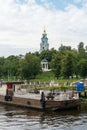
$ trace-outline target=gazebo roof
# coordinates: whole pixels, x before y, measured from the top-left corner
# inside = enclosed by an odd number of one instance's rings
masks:
[[[45,59],[42,59],[41,63],[42,62],[49,62]]]

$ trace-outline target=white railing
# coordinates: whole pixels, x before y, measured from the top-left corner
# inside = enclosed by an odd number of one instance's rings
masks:
[[[79,99],[79,94],[75,92],[69,91],[65,92],[61,92],[57,95],[55,96],[54,100],[61,100],[59,101],[63,100],[66,100]]]

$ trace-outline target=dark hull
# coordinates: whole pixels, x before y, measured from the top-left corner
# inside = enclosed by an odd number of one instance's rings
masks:
[[[48,100],[46,102],[44,107],[43,109],[43,104],[39,101],[41,100],[35,99],[25,98],[17,97],[13,97],[11,101],[7,101],[5,100],[5,96],[0,95],[0,103],[11,106],[12,105],[13,106],[29,108],[41,110],[49,110],[49,109],[54,111],[57,110],[64,110],[78,108],[80,105],[80,100],[79,99],[67,100],[62,101]]]

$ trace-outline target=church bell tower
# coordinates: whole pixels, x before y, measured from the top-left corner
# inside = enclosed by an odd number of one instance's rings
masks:
[[[44,50],[48,50],[49,48],[48,38],[47,37],[46,30],[44,28],[44,32],[43,30],[41,41],[40,46],[40,52],[42,52]]]

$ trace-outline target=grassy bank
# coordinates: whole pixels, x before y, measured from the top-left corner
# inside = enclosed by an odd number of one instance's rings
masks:
[[[57,79],[54,75],[54,73],[50,71],[51,72],[44,72],[38,75],[37,75],[36,79],[31,80],[33,81],[37,81],[44,82],[49,82],[53,80],[54,80],[55,83],[61,83],[68,82],[69,83],[74,82],[78,80],[80,80],[75,78],[71,79],[65,79],[61,78]]]
[[[37,75],[35,79],[31,79],[27,81],[32,82],[37,82],[38,81],[44,83],[51,83],[49,82],[54,81],[55,84],[58,83],[62,85],[63,87],[65,82],[66,84],[66,82],[70,84],[71,82],[75,82],[79,80],[79,79],[74,78],[68,79],[59,78],[57,79],[52,71],[48,72],[43,72],[38,75]],[[4,78],[3,80],[6,81],[17,81],[19,80],[13,77],[10,77],[9,80]]]

